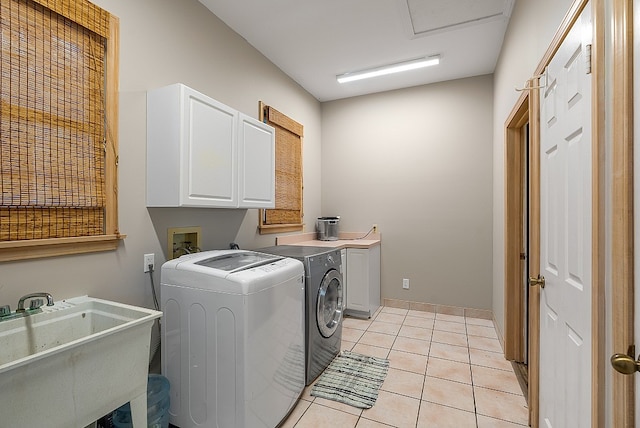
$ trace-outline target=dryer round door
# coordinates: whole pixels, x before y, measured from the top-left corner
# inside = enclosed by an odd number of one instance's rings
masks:
[[[342,278],[340,273],[336,269],[331,269],[325,275],[320,285],[318,293],[316,317],[317,324],[320,332],[325,338],[331,337],[338,328],[342,317],[343,309],[343,299]]]

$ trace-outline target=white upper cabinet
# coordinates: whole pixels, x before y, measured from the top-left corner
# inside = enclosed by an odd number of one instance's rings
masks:
[[[274,129],[182,84],[176,84],[147,92],[147,206],[154,207],[274,208],[275,204],[275,136]]]

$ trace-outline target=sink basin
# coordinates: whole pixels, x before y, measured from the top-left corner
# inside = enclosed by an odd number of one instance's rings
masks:
[[[83,296],[57,302],[52,306],[42,306],[43,312],[25,317],[0,322],[0,420],[0,426],[44,426],[54,428],[84,427],[130,400],[134,427],[146,427],[146,392],[151,328],[155,319],[161,316],[161,312],[94,298]]]

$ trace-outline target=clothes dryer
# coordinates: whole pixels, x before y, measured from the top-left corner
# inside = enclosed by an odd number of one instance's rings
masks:
[[[162,266],[161,282],[162,322],[162,371],[171,383],[169,418],[171,424],[181,428],[201,427],[272,428],[280,424],[295,405],[305,387],[304,336],[304,268],[299,260],[241,250],[220,250],[191,254],[169,261]]]
[[[301,260],[304,264],[305,274],[305,348],[306,385],[311,384],[324,370],[340,351],[342,335],[342,318],[344,306],[343,297],[343,282],[340,249],[322,247],[287,245],[258,249],[257,251]]]

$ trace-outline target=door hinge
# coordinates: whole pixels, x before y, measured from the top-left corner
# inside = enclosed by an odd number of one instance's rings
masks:
[[[592,72],[592,44],[587,44],[586,47],[586,74],[591,74]]]
[[[524,253],[520,253],[520,260],[526,260],[526,254]]]

